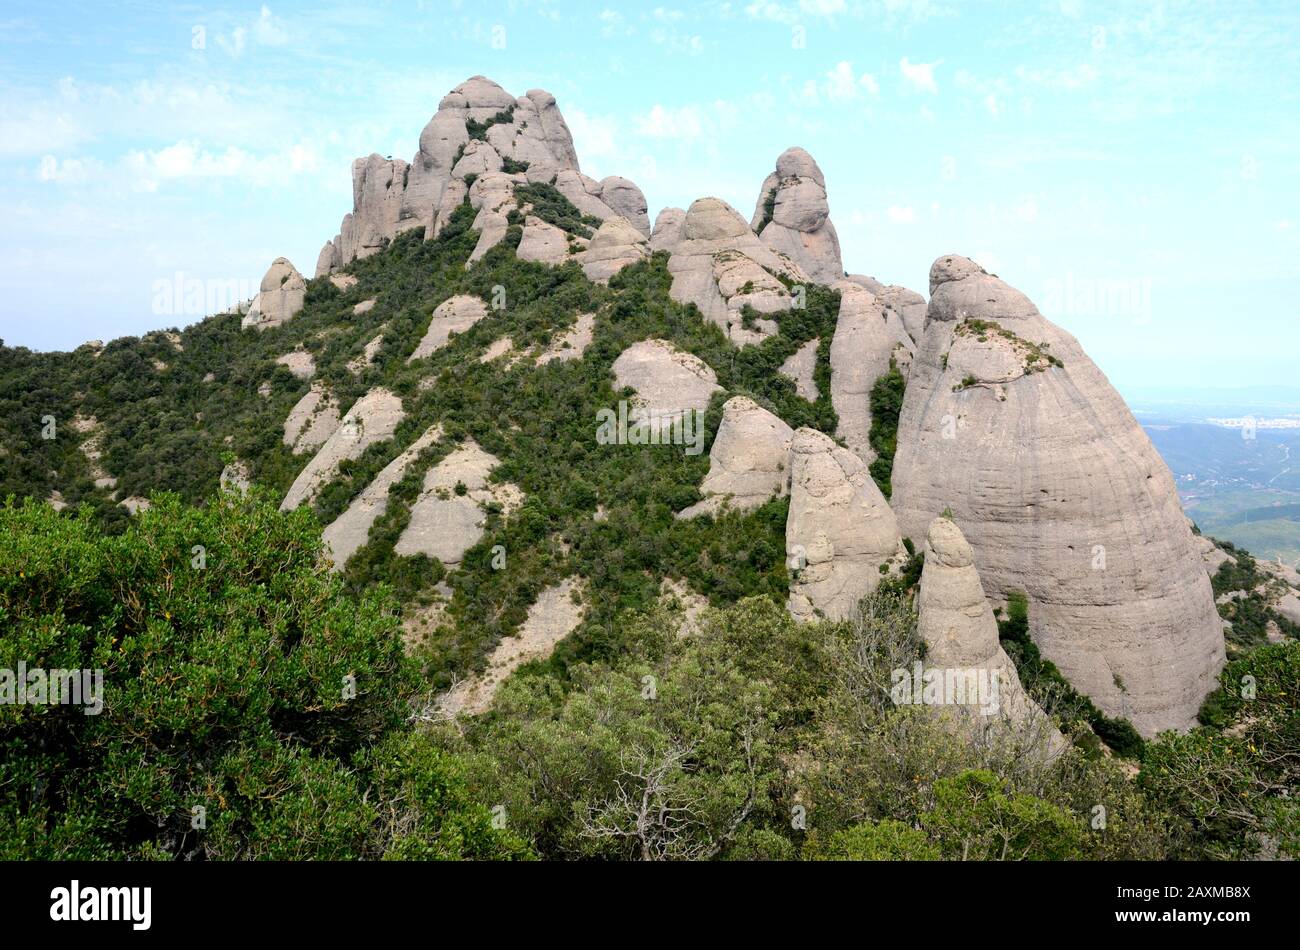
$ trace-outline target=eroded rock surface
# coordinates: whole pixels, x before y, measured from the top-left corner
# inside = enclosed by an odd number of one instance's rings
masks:
[[[878,379],[889,372],[891,359],[904,353],[909,364],[914,346],[897,314],[883,306],[876,296],[853,282],[841,281],[834,286],[841,291],[841,303],[830,351],[832,403],[838,416],[837,435],[867,463],[874,461],[876,454],[870,445],[869,436],[871,426],[870,393]]]
[[[751,225],[766,246],[792,260],[815,282],[830,285],[844,277],[838,238],[830,217],[824,176],[813,157],[802,148],[792,147],[778,157],[775,170],[763,183]]]
[[[488,314],[487,305],[480,299],[470,295],[457,295],[445,301],[434,310],[428,330],[407,361],[408,363],[427,357],[447,344],[452,334],[464,332]]]
[[[697,357],[679,350],[666,340],[644,340],[630,346],[614,361],[613,368],[617,388],[630,387],[635,390],[640,405],[656,418],[667,421],[689,412],[704,412],[714,391],[719,390],[713,370]]]
[[[1224,642],[1204,563],[1180,506],[1171,474],[1116,391],[1070,335],[1043,318],[1028,299],[966,258],[951,254],[934,262],[925,332],[907,385],[892,476],[894,505],[904,534],[917,538],[948,507],[971,543],[981,578],[995,600],[1020,590],[1029,597],[1031,633],[1046,658],[1108,715],[1128,718],[1143,735],[1191,726],[1225,659]]]
[[[815,402],[819,394],[815,378],[817,355],[820,340],[812,339],[801,345],[781,366],[778,371],[795,383],[796,393],[806,401]]]
[[[747,397],[737,396],[729,400],[724,406],[722,419],[710,453],[710,469],[701,486],[702,501],[685,509],[677,517],[684,518],[716,512],[726,505],[738,510],[747,510],[760,506],[770,499],[785,494],[789,475],[788,460],[793,430],[779,418]]]
[[[581,259],[583,270],[588,279],[596,282],[607,283],[609,278],[625,267],[645,259],[650,254],[648,242],[644,234],[622,217],[616,216],[606,220],[596,232]]]
[[[796,619],[808,621],[823,617],[837,621],[851,616],[860,600],[875,590],[883,576],[882,564],[890,570],[900,557],[901,544],[895,516],[860,458],[817,430],[802,428],[796,431],[791,444],[790,505],[786,529],[787,562],[792,572],[788,609]]]
[[[507,514],[521,502],[518,490],[515,486],[489,483],[488,476],[499,463],[496,457],[485,451],[472,440],[468,440],[426,473],[421,495],[411,507],[410,520],[394,547],[395,553],[405,556],[422,554],[439,560],[448,567],[458,566],[464,553],[482,537],[488,520],[484,505],[496,501]]]
[[[393,486],[403,478],[407,470],[425,448],[433,444],[441,438],[441,426],[435,424],[383,468],[375,478],[334,522],[325,528],[322,536],[330,555],[333,570],[341,571],[354,553],[366,544],[370,529],[378,518],[386,512],[389,494]]]
[[[918,594],[918,632],[926,647],[924,669],[943,678],[944,687],[937,692],[940,704],[930,703],[935,713],[978,744],[1012,744],[1043,757],[1053,757],[1067,749],[1066,741],[1042,709],[1024,692],[1014,665],[1000,644],[997,623],[978,576],[971,548],[954,522],[941,516],[933,522],[927,535],[924,566]]]
[[[488,659],[487,669],[483,673],[461,681],[441,698],[440,707],[445,715],[477,715],[490,708],[494,694],[502,681],[525,662],[549,656],[556,645],[578,627],[585,613],[585,606],[581,603],[583,586],[577,578],[570,577],[556,585],[545,589],[529,609],[527,617],[515,636],[503,638]]]
[[[357,459],[370,446],[392,438],[404,415],[401,399],[387,389],[375,388],[359,399],[348,411],[338,426],[299,475],[290,488],[280,506],[281,511],[292,510],[305,502],[310,503],[324,486],[337,475],[340,462],[344,459]]]
[[[290,447],[295,454],[316,450],[328,440],[338,428],[340,421],[339,406],[322,382],[316,382],[291,410],[284,423],[283,444]]]
[[[302,276],[287,258],[280,257],[274,261],[262,280],[259,292],[241,323],[242,327],[263,330],[283,324],[301,311],[305,303],[306,283]]]

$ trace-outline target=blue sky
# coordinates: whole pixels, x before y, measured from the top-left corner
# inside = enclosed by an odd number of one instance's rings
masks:
[[[178,4],[65,2],[41,6],[6,1],[0,9],[0,336],[9,344],[51,350],[197,320],[193,307],[169,313],[156,292],[181,281],[256,282],[274,257],[285,254],[310,276],[319,249],[351,206],[350,160],[373,151],[410,160],[441,95],[471,74],[489,75],[517,95],[537,86],[554,92],[574,135],[584,172],[627,175],[644,189],[652,212],[714,193],[749,215],[777,154],[794,143],[809,149],[823,168],[848,270],[926,291],[928,265],[941,253],[966,253],[1030,295],[1047,316],[1072,331],[1118,386],[1295,384],[1300,345],[1300,9],[1293,3],[946,2],[942,0],[738,0],[675,5],[571,2]]]

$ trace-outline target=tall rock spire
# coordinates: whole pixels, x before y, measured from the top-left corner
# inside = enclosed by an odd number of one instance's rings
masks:
[[[845,277],[837,234],[830,220],[825,179],[821,170],[811,155],[800,147],[791,147],[778,157],[775,171],[767,176],[761,188],[751,226],[769,248],[790,258],[815,282],[829,285]]]
[[[995,599],[1019,589],[1031,599],[1031,634],[1046,657],[1108,715],[1127,717],[1143,735],[1191,726],[1225,659],[1224,643],[1211,589],[1168,469],[1120,397],[1072,336],[1046,320],[1026,297],[966,258],[951,254],[932,265],[926,327],[912,365],[899,426],[892,499],[904,536],[918,537],[949,506],[970,540],[981,577]]]
[[[975,564],[972,549],[954,521],[942,516],[935,519],[928,530],[918,599],[919,635],[926,646],[925,669],[940,682],[960,685],[955,693],[941,691],[939,712],[978,742],[1013,742],[1048,758],[1066,749],[1066,741],[1039,706],[1025,693],[1014,666],[1000,644],[996,620],[984,592]]]

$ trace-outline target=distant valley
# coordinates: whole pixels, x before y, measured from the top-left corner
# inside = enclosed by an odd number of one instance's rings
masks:
[[[1258,556],[1295,565],[1300,559],[1300,430],[1293,426],[1300,421],[1300,390],[1275,386],[1239,390],[1135,391],[1125,392],[1134,412],[1174,475],[1185,508],[1203,533],[1244,546]],[[1210,420],[1232,420],[1234,425],[1214,424]]]

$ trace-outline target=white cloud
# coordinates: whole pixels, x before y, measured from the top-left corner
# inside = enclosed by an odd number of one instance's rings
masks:
[[[39,181],[67,185],[80,185],[98,176],[102,171],[101,164],[92,159],[58,159],[52,155],[44,155],[37,168],[37,177]]]
[[[932,94],[938,94],[938,87],[934,75],[934,69],[942,64],[942,60],[931,63],[911,63],[907,57],[903,57],[900,61],[900,70],[905,81],[918,90]]]
[[[656,103],[648,113],[637,120],[637,133],[650,138],[667,138],[683,141],[688,141],[698,138],[704,130],[705,123],[700,109],[694,105],[670,109]]]
[[[823,87],[825,96],[832,101],[843,101],[855,99],[863,89],[873,96],[879,94],[879,84],[871,74],[867,73],[857,76],[850,61],[841,61],[831,70],[825,73]],[[809,91],[806,85],[804,95],[809,96]],[[815,86],[813,90],[815,99]]]
[[[263,186],[287,182],[296,174],[316,171],[320,163],[315,149],[308,143],[299,143],[283,151],[257,155],[233,146],[220,151],[208,151],[194,141],[181,141],[158,150],[136,150],[129,153],[122,163],[136,187],[146,191],[156,191],[162,182],[203,179],[236,179],[253,186]]]

